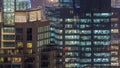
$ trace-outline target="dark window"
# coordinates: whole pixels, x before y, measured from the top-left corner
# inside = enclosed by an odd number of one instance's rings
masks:
[[[23,35],[17,35],[16,33],[16,40],[23,40]]]
[[[41,65],[41,67],[48,67],[49,65],[49,63],[47,62],[42,62]]]
[[[3,68],[3,66],[4,65],[0,64],[0,68]]]
[[[11,68],[11,65],[5,65],[5,68]]]
[[[16,28],[16,33],[23,33],[23,29],[21,28]]]
[[[27,40],[30,41],[32,40],[32,28],[27,28]]]
[[[21,68],[21,65],[14,65],[11,67],[16,68]]]
[[[16,40],[18,41],[19,40],[23,40],[23,28],[16,28]]]

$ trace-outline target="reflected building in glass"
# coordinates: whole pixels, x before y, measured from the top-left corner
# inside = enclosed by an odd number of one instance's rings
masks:
[[[59,6],[49,6],[45,9],[47,9],[47,13],[46,16],[48,20],[51,20],[50,27],[51,32],[50,33],[50,38],[51,36],[50,43],[53,45],[58,45],[58,47],[62,50],[59,54],[63,57],[62,58],[57,60],[59,61],[57,68],[79,68],[98,67],[103,67],[107,68],[107,67],[111,66],[111,53],[110,49],[111,31],[111,1],[109,0],[70,0],[59,0]]]
[[[16,10],[24,10],[32,8],[31,7],[31,0],[16,0]]]

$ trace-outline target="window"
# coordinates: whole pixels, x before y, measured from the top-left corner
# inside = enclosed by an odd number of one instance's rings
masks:
[[[109,40],[110,38],[110,36],[108,35],[100,36],[102,35],[96,35],[95,34],[94,39],[99,40]]]
[[[111,22],[110,21],[110,19],[93,19],[94,23],[102,23],[100,22],[105,23]]]
[[[110,53],[94,53],[94,56],[97,57],[109,57],[110,55]]]
[[[23,47],[23,42],[17,42],[17,46],[19,47]]]
[[[14,47],[15,46],[15,42],[3,42],[4,47]]]
[[[119,50],[119,46],[117,45],[118,46],[111,45],[111,50]]]
[[[111,18],[112,23],[113,22],[115,22],[119,21],[119,18]]]
[[[4,33],[15,33],[15,28],[13,27],[4,27],[3,30]]]
[[[94,34],[110,34],[110,30],[94,30]]]
[[[65,62],[79,62],[80,61],[79,58],[65,58]]]
[[[65,45],[79,45],[79,41],[65,41]]]
[[[0,62],[4,62],[4,58],[2,57],[0,57]]]
[[[111,54],[113,56],[118,55],[118,51],[112,51]]]
[[[15,35],[3,35],[3,39],[6,40],[15,40]]]
[[[94,58],[94,62],[109,62],[110,61],[109,58]]]
[[[110,45],[110,41],[94,41],[94,43],[93,41],[94,45]]]
[[[81,41],[79,45],[84,46],[90,46],[91,45],[91,41]]]
[[[91,19],[80,19],[80,21],[79,19],[80,23],[91,23]]]
[[[32,54],[32,49],[27,49],[27,54]]]
[[[85,58],[87,59],[81,59],[80,62],[85,63],[91,62],[91,59]]]
[[[27,48],[32,48],[32,43],[27,43]]]
[[[79,56],[79,53],[77,52],[65,52],[65,56],[71,56],[71,57],[75,56]]]
[[[111,61],[118,61],[118,57],[111,57]]]
[[[81,39],[84,40],[91,40],[91,36],[81,36]]]
[[[79,26],[79,28],[84,29],[90,28],[92,26],[90,25],[85,24],[81,24],[77,26]]]
[[[19,34],[16,34],[16,40],[18,41],[22,41],[23,39],[23,35]]]
[[[65,30],[65,33],[68,34],[74,34],[79,33],[79,30]]]
[[[19,57],[16,57],[12,59],[14,60],[12,61],[17,62],[21,62],[23,60]]]
[[[90,53],[86,53],[81,56],[90,57],[91,57],[92,54]]]
[[[78,35],[65,35],[65,39],[79,39],[80,36]]]
[[[119,33],[119,29],[111,29],[111,33]]]
[[[91,34],[91,30],[80,30],[80,34]]]
[[[109,13],[94,13],[93,15],[97,17],[109,17],[113,14]]]
[[[72,28],[74,26],[71,24],[65,24],[65,28]]]
[[[81,50],[84,51],[91,51],[91,48],[89,47],[82,47]]]
[[[16,10],[25,10],[30,8],[30,4],[28,3],[31,3],[27,0],[22,0],[24,1],[18,0],[16,2]]]
[[[16,28],[16,33],[21,33],[19,34],[23,33],[23,29],[21,28]]]
[[[27,28],[27,40],[30,41],[32,40],[32,28]]]
[[[65,64],[65,67],[68,68],[80,68],[80,64],[78,63],[68,63],[70,64]]]

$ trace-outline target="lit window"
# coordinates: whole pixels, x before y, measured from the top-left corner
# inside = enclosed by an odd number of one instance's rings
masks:
[[[72,56],[70,57],[75,56],[79,56],[79,53],[77,52],[65,52],[65,56]]]
[[[76,63],[68,63],[70,64],[66,64],[65,67],[68,68],[80,68],[80,64]]]
[[[110,39],[110,36],[108,35],[100,36],[102,35],[95,35],[94,38],[98,40],[106,40]]]
[[[81,29],[80,34],[91,34],[91,30],[82,30]]]
[[[2,57],[0,57],[0,62],[4,62],[4,58]]]
[[[110,32],[110,30],[94,30],[94,34],[109,34]]]
[[[93,41],[94,45],[110,45],[110,41],[94,41],[94,43]]]
[[[84,56],[87,57],[91,57],[91,53],[85,53]]]
[[[94,58],[94,62],[109,62],[109,58]]]
[[[111,61],[118,61],[118,57],[111,57]]]
[[[84,40],[90,40],[91,38],[91,36],[81,36],[81,39]]]
[[[65,30],[65,33],[68,34],[72,34],[79,33],[79,30]]]
[[[109,57],[110,55],[110,53],[94,53],[94,56],[99,57]]]
[[[32,48],[32,43],[27,43],[27,48]]]
[[[19,47],[23,47],[23,42],[17,42],[17,46]]]
[[[110,20],[108,19],[93,19],[94,23],[99,23],[104,22],[102,23],[110,22]]]
[[[114,22],[118,21],[120,19],[116,18],[111,18],[111,21]]]
[[[65,41],[65,45],[79,45],[79,41]]]
[[[119,33],[119,30],[117,29],[111,29],[111,33]]]
[[[32,49],[28,49],[27,52],[28,54],[32,54]]]
[[[119,46],[113,46],[115,45],[111,46],[111,50],[119,50]]]
[[[19,57],[15,57],[17,58],[13,58],[14,62],[21,62],[22,59]]]
[[[113,14],[109,13],[95,13],[92,15],[99,17],[109,17]]]
[[[113,51],[112,50],[111,55],[118,55],[118,52],[117,51]]]
[[[80,22],[83,23],[91,23],[91,19],[80,19]]]
[[[65,28],[72,28],[74,26],[71,24],[65,24]]]
[[[112,61],[111,66],[119,66],[119,62],[113,62]]]
[[[80,36],[78,35],[65,35],[65,39],[79,39]]]
[[[65,58],[65,62],[79,62],[79,58]]]
[[[82,47],[81,50],[84,51],[91,51],[91,48],[89,47]]]
[[[4,54],[4,50],[1,49],[0,52],[0,54]]]
[[[84,59],[82,59],[79,61],[83,63],[90,62],[91,62],[91,59],[86,59],[88,58]]]

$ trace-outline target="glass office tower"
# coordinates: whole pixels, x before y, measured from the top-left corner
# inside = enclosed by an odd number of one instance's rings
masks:
[[[14,4],[15,0],[3,0],[3,7],[2,5],[3,9],[3,13],[2,11],[3,15],[3,21],[1,31],[1,48],[4,48],[15,47],[15,34],[14,21],[14,13],[15,9],[14,11],[15,7],[15,2]]]
[[[60,4],[59,6],[50,6],[46,8],[47,10],[47,19],[51,20],[51,41],[50,41],[52,45],[58,45],[62,50],[59,54],[63,57],[57,61],[59,61],[59,64],[57,68],[61,68],[61,64],[62,66],[62,68],[76,68],[95,67],[106,67],[110,66],[111,59],[110,48],[109,50],[110,44],[111,25],[110,17],[111,19],[111,4],[110,0],[59,0]]]

